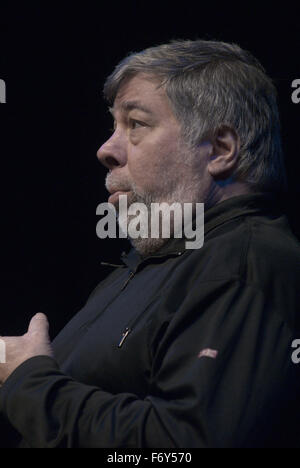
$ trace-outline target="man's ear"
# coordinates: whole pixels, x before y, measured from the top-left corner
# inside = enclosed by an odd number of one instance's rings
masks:
[[[212,151],[210,156],[210,160],[207,167],[210,174],[214,179],[225,179],[230,177],[237,163],[240,147],[240,140],[238,135],[234,129],[226,125],[221,125],[218,129],[214,136],[212,138]]]

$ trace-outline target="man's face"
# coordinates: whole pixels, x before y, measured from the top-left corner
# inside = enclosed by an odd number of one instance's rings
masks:
[[[128,195],[128,205],[135,201],[154,202],[182,202],[203,201],[201,192],[206,188],[204,183],[201,189],[201,183],[205,175],[205,163],[208,150],[205,144],[197,152],[197,158],[182,140],[180,124],[174,115],[164,89],[160,87],[158,80],[145,74],[140,73],[124,82],[120,87],[111,110],[114,118],[114,134],[100,148],[97,153],[99,160],[110,170],[106,179],[106,187],[112,194],[109,198],[109,202],[116,204],[120,191]]]

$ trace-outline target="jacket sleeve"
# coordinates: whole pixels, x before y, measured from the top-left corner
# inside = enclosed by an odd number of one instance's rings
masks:
[[[197,284],[175,312],[166,300],[160,322],[149,331],[148,345],[153,364],[149,394],[143,400],[130,393],[112,394],[76,381],[61,372],[54,359],[44,356],[37,356],[26,361],[13,372],[0,390],[0,408],[10,422],[22,435],[30,447],[186,447],[243,447],[293,444],[291,437],[293,423],[299,421],[299,370],[291,359],[293,339],[297,338],[291,323],[287,323],[283,318],[284,301],[276,307],[263,293],[252,286],[244,284],[238,279],[211,281],[206,284]]]

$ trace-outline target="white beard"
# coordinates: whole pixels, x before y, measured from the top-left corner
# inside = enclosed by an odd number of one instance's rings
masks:
[[[175,182],[166,177],[162,179],[159,192],[154,193],[140,193],[134,182],[124,179],[124,175],[119,174],[112,171],[107,174],[105,184],[107,189],[114,190],[120,190],[129,191],[127,198],[128,207],[134,203],[143,203],[148,208],[147,213],[140,213],[138,218],[142,221],[141,223],[143,226],[143,216],[147,218],[146,223],[151,227],[151,203],[160,203],[165,202],[170,205],[173,203],[180,203],[183,207],[183,203],[194,203],[199,202],[201,198],[199,184],[199,177],[196,172],[188,181],[184,181],[183,177],[178,178]],[[157,251],[171,239],[165,238],[161,236],[161,227],[159,228],[160,235],[157,239],[150,236],[146,238],[139,237],[135,238],[128,237],[129,240],[142,257],[149,255]],[[185,164],[181,162],[182,170],[186,163],[187,167],[192,161],[192,154],[190,153],[184,160]],[[127,218],[127,227],[137,215],[128,215]],[[174,223],[171,222],[170,229],[170,236],[172,239],[174,232]],[[116,208],[118,212],[118,204]]]

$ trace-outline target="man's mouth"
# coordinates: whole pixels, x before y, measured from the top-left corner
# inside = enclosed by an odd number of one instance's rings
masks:
[[[121,191],[119,190],[114,192],[109,196],[108,201],[108,202],[113,204],[117,202],[119,198],[120,195],[127,195],[129,193],[129,189],[128,191]]]

